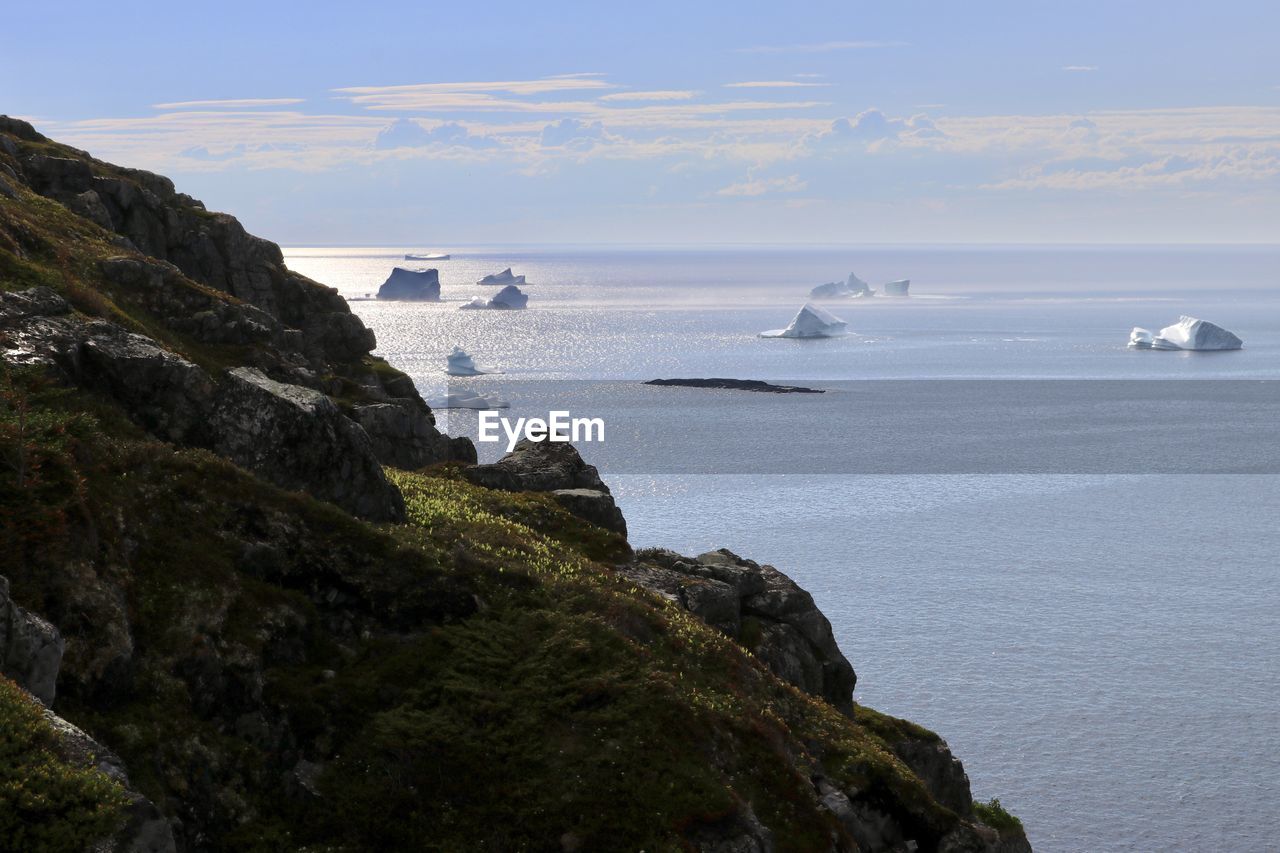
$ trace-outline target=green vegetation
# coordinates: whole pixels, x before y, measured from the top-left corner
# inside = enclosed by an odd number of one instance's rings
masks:
[[[999,831],[1002,835],[1012,833],[1020,833],[1024,830],[1020,820],[1005,809],[996,797],[985,803],[975,800],[974,807],[975,813],[983,823]]]
[[[8,680],[0,676],[0,838],[4,839],[5,849],[41,853],[80,853],[94,841],[112,833],[122,822],[127,799],[120,785],[96,769],[74,766],[57,752],[57,737],[44,716],[40,705]]]

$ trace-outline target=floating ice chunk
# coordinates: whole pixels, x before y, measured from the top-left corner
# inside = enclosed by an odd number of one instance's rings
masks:
[[[882,295],[889,297],[909,297],[910,279],[903,279],[884,283],[882,291]]]
[[[1213,323],[1188,316],[1182,315],[1177,323],[1164,327],[1151,343],[1152,349],[1167,350],[1191,350],[1195,351],[1234,350],[1242,348],[1243,342],[1238,336]]]
[[[1128,347],[1138,349],[1150,349],[1153,345],[1153,333],[1149,330],[1139,327],[1134,327],[1130,335]]]
[[[475,409],[479,410],[505,408],[509,408],[509,403],[493,394],[456,389],[440,397],[433,397],[427,400],[428,406],[433,409]]]
[[[493,297],[487,300],[481,296],[476,297],[459,307],[465,309],[484,309],[515,310],[527,308],[528,296],[522,292],[514,285],[507,285]]]
[[[857,277],[854,273],[850,273],[845,282],[830,282],[813,288],[810,294],[811,299],[833,299],[856,298],[871,296],[874,292],[866,282]]]
[[[431,301],[440,301],[440,284],[438,278],[438,270],[434,268],[416,271],[396,266],[391,274],[378,291],[376,299],[383,300]]]
[[[480,285],[504,285],[513,284],[518,285],[526,283],[524,275],[513,275],[511,267],[509,267],[499,273],[487,275],[476,282]]]
[[[847,323],[831,314],[824,309],[811,303],[805,303],[787,327],[783,329],[768,330],[761,333],[761,337],[778,338],[824,338],[837,337],[847,334]]]
[[[456,345],[447,357],[446,373],[451,376],[475,376],[500,372],[492,368],[477,366],[471,356]]]

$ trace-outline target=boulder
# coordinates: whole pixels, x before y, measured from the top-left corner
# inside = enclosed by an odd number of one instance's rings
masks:
[[[633,582],[667,597],[743,644],[775,674],[808,693],[821,697],[846,713],[852,713],[856,674],[836,643],[829,623],[807,592],[776,568],[746,560],[724,549],[689,558],[667,550],[649,549],[638,553],[631,564],[620,566],[619,571]]]
[[[596,468],[586,463],[575,448],[567,442],[531,441],[523,438],[510,453],[496,463],[472,466],[463,470],[463,477],[478,485],[509,491],[550,492],[563,507],[584,520],[626,536],[626,522],[608,488],[602,481]]]
[[[440,286],[437,269],[429,269],[418,271],[409,270],[401,267],[395,267],[390,275],[380,288],[377,294],[378,300],[429,301],[440,302]]]
[[[351,418],[362,427],[369,437],[377,458],[384,464],[407,470],[412,470],[443,461],[456,460],[473,463],[478,459],[474,446],[466,436],[450,437],[439,432],[434,426],[430,411],[420,400],[412,398],[398,398],[388,402],[356,406],[351,411]]]
[[[51,705],[55,697],[57,677],[65,649],[65,642],[56,628],[45,620],[21,608],[9,598],[9,580],[0,575],[0,671],[36,697],[45,706]]]
[[[213,450],[284,488],[304,490],[321,499],[330,501],[358,516],[377,521],[402,521],[405,515],[402,495],[385,477],[368,435],[353,421],[344,416],[333,401],[321,393],[299,386],[276,382],[255,368],[236,368],[228,371],[226,384],[209,416]]]

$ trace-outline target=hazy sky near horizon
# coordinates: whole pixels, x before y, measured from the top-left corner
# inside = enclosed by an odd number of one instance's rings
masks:
[[[43,132],[108,160],[162,172],[212,207],[237,214],[251,230],[285,244],[364,244],[446,248],[464,243],[1280,242],[1280,7],[1270,2],[1150,0],[1058,2],[645,3],[623,6],[579,3],[244,3],[69,2],[51,10],[27,3],[7,9],[0,111],[30,119]]]

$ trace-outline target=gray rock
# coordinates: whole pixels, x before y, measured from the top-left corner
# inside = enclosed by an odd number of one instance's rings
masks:
[[[919,777],[935,800],[962,817],[970,817],[973,813],[973,801],[968,777],[960,760],[954,757],[945,741],[938,739],[909,739],[889,745],[895,754]]]
[[[665,550],[652,549],[639,552],[632,563],[618,567],[618,571],[639,585],[666,596],[743,644],[778,677],[831,703],[846,713],[852,713],[856,673],[837,645],[829,623],[805,590],[776,568],[742,559],[725,548],[690,558]]]
[[[431,412],[418,397],[400,397],[387,402],[355,406],[350,415],[369,435],[376,457],[384,464],[407,470],[412,470],[443,461],[456,460],[472,463],[476,462],[476,451],[470,440],[464,437],[452,438],[441,433],[435,427]]]
[[[133,788],[124,764],[118,756],[77,727],[46,709],[45,718],[55,732],[58,750],[64,760],[80,766],[96,768],[123,787],[129,800],[125,824],[114,836],[94,844],[90,849],[91,853],[176,853],[176,845],[172,826],[152,801]]]
[[[254,368],[237,368],[228,372],[227,380],[209,417],[214,450],[282,487],[307,491],[323,500],[331,501],[356,515],[378,521],[399,521],[404,519],[403,497],[385,477],[368,436],[357,424],[344,416],[330,398],[308,388],[276,382]]]
[[[551,492],[557,503],[573,514],[596,525],[620,534],[624,537],[628,534],[626,521],[611,495],[607,492],[594,489],[558,489]]]
[[[559,503],[569,511],[583,519],[626,536],[626,523],[608,488],[602,481],[596,468],[586,463],[575,448],[567,442],[532,441],[520,440],[513,450],[496,463],[472,466],[463,470],[463,476],[471,482],[485,487],[510,491],[552,492]]]
[[[431,301],[440,301],[440,286],[437,269],[429,269],[418,271],[409,270],[401,267],[395,267],[390,275],[377,292],[377,300]]]
[[[0,575],[0,671],[33,695],[46,706],[51,705],[55,697],[57,677],[65,649],[65,642],[56,628],[45,620],[19,607],[9,598],[9,580]]]

